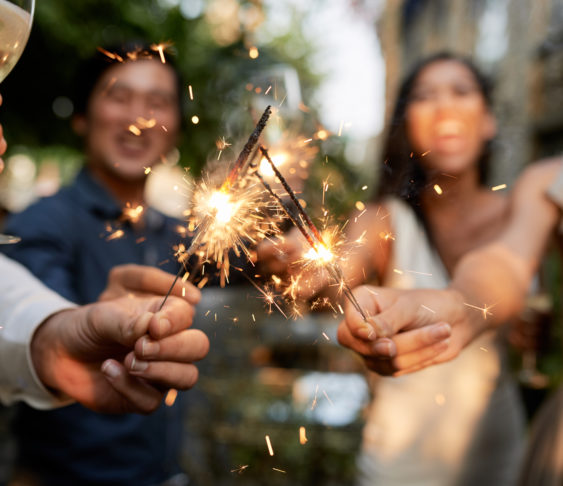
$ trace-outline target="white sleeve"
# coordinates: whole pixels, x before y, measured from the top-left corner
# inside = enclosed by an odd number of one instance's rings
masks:
[[[49,316],[59,311],[75,307],[74,305],[46,287],[21,265],[0,254],[0,402],[8,404],[21,400],[38,409],[47,409],[69,404],[68,399],[63,400],[48,391],[39,380],[32,363],[30,345],[33,334],[40,324]]]

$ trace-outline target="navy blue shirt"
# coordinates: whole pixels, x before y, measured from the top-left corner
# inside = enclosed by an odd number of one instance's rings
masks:
[[[135,227],[121,218],[123,207],[83,168],[73,184],[51,197],[43,199],[9,220],[6,227],[7,233],[21,236],[21,242],[15,245],[4,245],[3,249],[11,257],[27,266],[45,284],[68,299],[79,304],[91,303],[96,300],[105,287],[110,268],[120,264],[131,263],[152,265],[173,273],[179,268],[174,256],[173,244],[185,242],[178,234],[177,227],[180,222],[148,208],[144,215],[144,225]],[[180,395],[173,407],[163,405],[153,414],[146,416],[134,414],[110,415],[96,413],[77,404],[51,411],[39,411],[25,405],[20,405],[14,425],[19,448],[18,465],[37,474],[46,486],[104,485],[135,486],[152,485],[167,479],[179,471],[178,461],[181,433]]]

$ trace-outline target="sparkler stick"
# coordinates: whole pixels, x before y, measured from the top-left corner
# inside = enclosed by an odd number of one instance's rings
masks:
[[[233,167],[220,187],[219,192],[227,194],[238,179],[242,171],[252,152],[256,146],[263,131],[272,112],[270,104],[268,105],[240,153]],[[184,262],[188,260],[197,250],[201,244],[200,242],[212,223],[213,216],[207,214],[198,226],[197,231],[189,247],[184,253]],[[158,310],[161,310],[170,295],[175,284],[184,270],[183,262],[160,306]]]
[[[269,155],[267,149],[261,146],[260,151],[266,159],[280,182],[289,196],[299,214],[300,218],[293,216],[287,206],[256,171],[256,174],[265,187],[274,197],[280,204],[284,211],[305,237],[307,241],[314,250],[318,251],[319,246],[327,248],[322,236],[299,201],[294,192],[281,173],[277,168]],[[344,278],[343,272],[337,262],[327,262],[327,269],[333,278],[341,287],[344,294],[352,304],[366,322],[368,317],[361,307]]]

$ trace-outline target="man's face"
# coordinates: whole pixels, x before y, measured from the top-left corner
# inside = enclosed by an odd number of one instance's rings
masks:
[[[93,171],[129,182],[141,180],[145,177],[145,168],[150,167],[173,148],[179,132],[180,118],[176,78],[171,67],[156,60],[145,60],[130,61],[113,66],[102,75],[93,90],[88,103],[86,115],[78,117],[75,121],[75,128],[85,139],[87,162]]]

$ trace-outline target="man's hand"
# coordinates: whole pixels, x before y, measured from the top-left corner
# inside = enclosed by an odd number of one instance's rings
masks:
[[[209,342],[204,333],[198,330],[188,330],[194,314],[194,307],[185,301],[176,297],[170,297],[159,312],[162,296],[149,298],[126,297],[118,300],[101,302],[55,314],[46,320],[37,330],[32,340],[31,349],[33,363],[41,381],[54,391],[70,397],[96,411],[108,413],[121,413],[130,412],[149,413],[158,408],[167,388],[188,389],[197,382],[198,372],[193,362],[202,359],[208,352]]]
[[[109,300],[126,296],[136,296],[141,297],[153,295],[158,295],[165,296],[175,279],[175,276],[157,268],[133,264],[126,264],[113,267],[109,273],[107,285],[98,300],[102,301]],[[189,282],[183,282],[178,278],[173,288],[170,295],[184,298],[189,304],[196,305],[201,297],[201,293],[194,285]]]
[[[366,286],[355,288],[354,293],[359,303],[370,316],[367,323],[349,302],[345,305],[345,320],[339,325],[338,338],[340,343],[361,355],[369,369],[383,375],[399,375],[415,371],[430,365],[450,360],[456,357],[462,349],[487,326],[478,327],[469,322],[468,312],[480,312],[465,305],[459,292],[452,290],[404,290]]]

